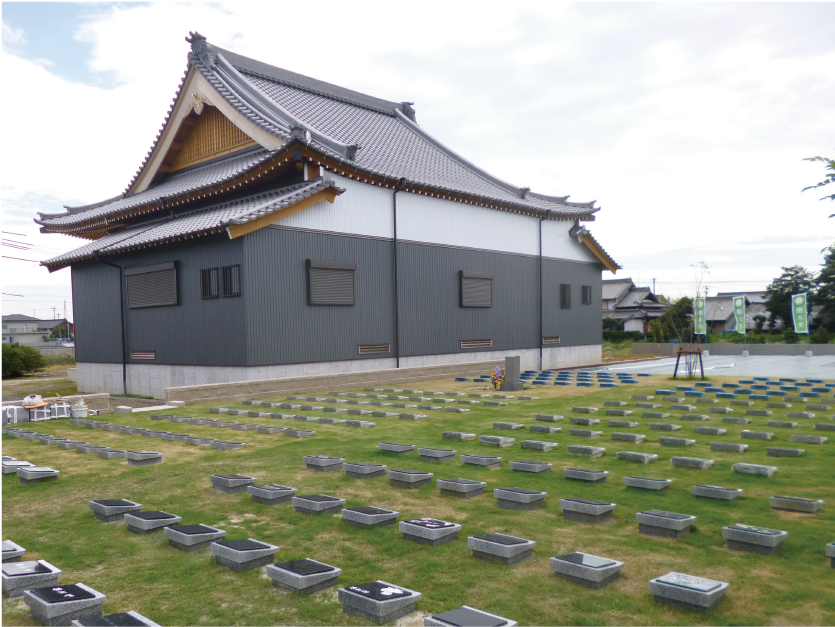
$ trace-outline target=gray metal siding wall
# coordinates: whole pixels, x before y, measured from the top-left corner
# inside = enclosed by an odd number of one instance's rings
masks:
[[[98,262],[84,262],[72,266],[73,308],[76,351],[76,361],[81,362],[122,363],[120,310],[119,301],[119,270]]]
[[[331,235],[275,228],[265,228],[246,235],[242,273],[247,304],[248,362],[250,366],[347,360],[393,356],[395,338],[393,302],[394,287],[392,245],[390,241]],[[306,259],[355,262],[357,266],[355,277],[356,304],[352,306],[308,305]],[[358,344],[391,343],[392,352],[363,355],[358,354]],[[246,289],[247,284],[258,288]]]
[[[507,350],[537,347],[538,325],[538,259],[530,257],[417,244],[400,243],[398,260],[400,287],[400,322],[401,356],[479,352],[475,349],[460,349],[460,340],[493,340],[492,348],[483,350]],[[492,308],[460,307],[460,270],[493,274]]]
[[[128,363],[231,366],[246,366],[245,295],[249,289],[256,289],[242,276],[242,297],[201,299],[201,269],[242,263],[242,241],[230,240],[225,234],[196,239],[108,257],[108,261],[130,268],[178,260],[178,280],[179,305],[133,309],[125,308]],[[96,362],[121,362],[118,277],[118,269],[94,262],[75,265],[73,270],[75,314],[83,332],[78,337],[77,361]],[[156,359],[152,361],[130,359],[130,351],[156,351]]]
[[[602,324],[601,320],[602,304],[602,274],[600,265],[549,259],[545,259],[543,265],[543,336],[560,336],[560,346],[569,346],[602,344]],[[569,284],[571,288],[571,308],[567,309],[560,309],[560,284]],[[587,305],[582,305],[582,285],[592,286],[592,303]]]

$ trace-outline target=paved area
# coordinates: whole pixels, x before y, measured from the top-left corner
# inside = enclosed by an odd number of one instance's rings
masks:
[[[835,355],[810,357],[800,356],[710,356],[703,359],[706,376],[760,376],[779,377],[835,379]],[[676,358],[671,358],[631,364],[621,364],[600,369],[615,372],[665,374],[673,374]],[[683,358],[679,370],[680,374],[683,367]]]

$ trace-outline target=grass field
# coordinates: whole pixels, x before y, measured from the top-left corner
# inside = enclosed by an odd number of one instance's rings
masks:
[[[775,410],[772,418],[757,418],[746,428],[776,432],[773,442],[740,440],[741,425],[723,423],[721,414],[702,424],[666,419],[683,427],[676,435],[697,439],[695,448],[661,448],[657,437],[674,434],[651,430],[629,396],[676,385],[663,375],[613,389],[535,386],[536,401],[511,401],[507,407],[473,406],[466,415],[430,410],[423,421],[362,417],[377,422],[370,430],[235,415],[228,420],[315,429],[318,435],[309,439],[150,420],[150,413],[102,416],[97,420],[245,442],[246,448],[226,452],[70,425],[68,420],[28,425],[32,430],[124,449],[151,449],[164,453],[163,464],[136,468],[119,459],[109,460],[3,435],[3,454],[60,469],[58,482],[23,486],[14,475],[3,476],[3,535],[28,549],[28,559],[44,559],[63,570],[62,583],[82,582],[106,594],[105,614],[135,610],[163,625],[361,625],[369,622],[342,612],[333,589],[302,597],[273,587],[262,569],[239,574],[217,565],[207,550],[187,554],[167,545],[162,532],[141,536],[129,533],[123,524],[103,524],[94,518],[87,505],[90,499],[126,498],[182,516],[185,524],[203,523],[227,530],[227,539],[253,538],[281,546],[276,561],[310,558],[341,568],[340,587],[382,579],[423,593],[416,612],[397,623],[422,626],[424,617],[465,604],[516,620],[522,625],[835,625],[835,572],[824,555],[824,545],[835,540],[835,440],[821,446],[791,444],[791,434],[823,434],[812,425],[832,419],[833,409],[800,423],[797,429],[765,428],[766,421],[784,419],[787,410]],[[278,483],[298,488],[300,494],[322,493],[347,498],[347,506],[376,506],[400,511],[400,519],[429,516],[463,524],[459,540],[437,548],[405,541],[395,525],[369,531],[346,525],[339,517],[296,514],[290,504],[261,505],[245,494],[227,495],[211,489],[210,474],[252,474],[262,483]],[[391,487],[386,477],[364,480],[306,470],[302,458],[310,454],[387,464],[390,469],[428,470],[438,478],[470,478],[489,482],[485,495],[465,500],[440,495],[434,482],[415,491]],[[731,583],[726,601],[704,614],[657,603],[648,591],[648,580],[672,570]],[[548,558],[578,550],[626,562],[620,580],[603,590],[592,590],[552,575]],[[467,548],[467,536],[496,531],[537,541],[533,559],[514,566],[478,560]],[[728,551],[722,538],[722,526],[739,522],[789,531],[782,553],[773,557]],[[400,456],[378,450],[380,440],[504,457],[501,470],[488,470],[453,462],[423,463],[416,454]],[[635,513],[651,508],[698,516],[691,535],[675,540],[639,535]],[[560,497],[582,497],[618,503],[613,524],[593,525],[563,520],[557,503]],[[642,445],[613,441],[603,408],[603,400],[627,400],[634,414],[627,419],[641,423],[632,431],[648,435]],[[526,512],[498,509],[491,488],[511,486],[548,491],[544,509]],[[572,406],[598,406],[603,437],[591,440],[567,435]],[[767,499],[777,494],[826,500],[822,512],[810,515],[771,510]],[[517,437],[511,449],[489,448],[475,441],[451,442],[440,439],[445,430]],[[745,488],[743,499],[733,502],[698,499],[689,492],[693,483]],[[668,491],[650,492],[626,488],[621,479],[627,475],[675,479]],[[561,473],[566,466],[610,470],[608,483],[594,484],[566,480]],[[35,624],[22,600],[12,599],[3,602],[3,625]],[[563,414],[562,432],[551,435],[527,431],[537,413]],[[775,478],[733,474],[730,466],[737,461],[780,466]],[[554,472],[535,475],[509,471],[509,460],[551,461]],[[710,470],[673,468],[669,460],[676,454],[717,460]],[[568,444],[605,446],[606,455],[594,461],[567,455]],[[429,391],[478,391],[471,384],[446,380],[409,386]],[[645,466],[614,459],[618,450],[658,453],[658,462]],[[748,452],[741,454],[711,452],[710,441],[748,442]],[[768,446],[804,447],[806,455],[793,459],[767,457]],[[549,453],[520,449],[519,439],[556,441],[560,446]],[[693,434],[695,424],[727,427],[723,437]],[[167,413],[216,418],[203,404]],[[495,431],[494,420],[525,423],[525,431]],[[306,414],[346,418],[336,414],[302,412]],[[735,379],[713,378],[715,385]]]

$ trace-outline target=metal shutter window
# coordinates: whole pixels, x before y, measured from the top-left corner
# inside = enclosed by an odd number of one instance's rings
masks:
[[[571,307],[571,286],[567,284],[560,284],[560,308],[567,309]]]
[[[591,304],[592,300],[592,290],[591,286],[582,286],[582,304],[586,305]]]
[[[461,281],[461,307],[492,307],[492,290],[493,274],[463,271],[460,271]]]
[[[219,291],[218,268],[202,269],[201,272],[201,297],[204,299],[213,299],[219,297]]]
[[[222,277],[223,297],[233,297],[240,296],[241,292],[240,275],[240,265],[233,265],[231,266],[226,266],[222,268]]]
[[[177,274],[177,261],[136,268],[125,269],[124,273],[126,278],[128,302],[129,308],[139,308],[178,305]]]
[[[328,305],[351,306],[355,304],[355,277],[356,263],[348,262],[324,261],[307,259],[308,275],[308,296],[310,305]]]

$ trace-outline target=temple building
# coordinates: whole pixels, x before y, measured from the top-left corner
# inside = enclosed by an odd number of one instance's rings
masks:
[[[84,392],[130,393],[163,398],[165,387],[494,360],[507,355],[521,355],[524,368],[552,368],[601,362],[601,274],[619,268],[585,227],[599,209],[591,202],[571,202],[565,197],[543,195],[493,177],[431,137],[418,124],[411,103],[387,101],[277,68],[214,46],[193,32],[187,68],[158,136],[124,192],[114,198],[37,218],[43,232],[72,234],[90,241],[79,248],[41,263],[51,271],[71,266],[78,386]]]

